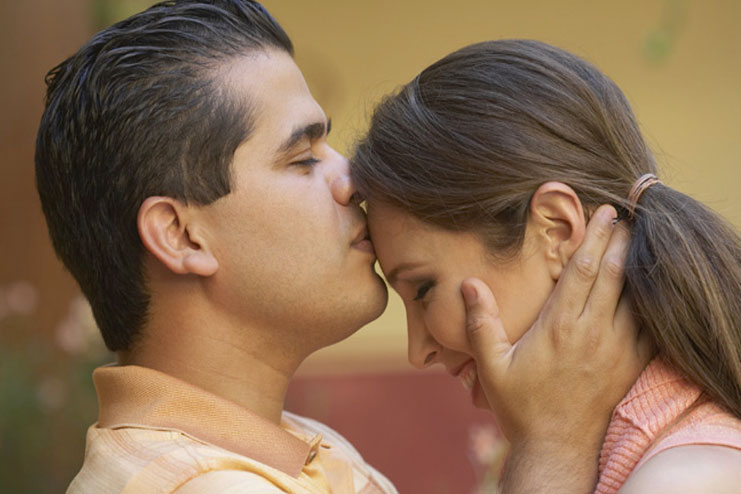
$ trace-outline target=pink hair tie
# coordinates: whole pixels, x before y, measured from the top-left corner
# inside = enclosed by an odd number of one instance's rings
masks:
[[[647,173],[638,178],[632,187],[628,196],[628,202],[627,206],[628,218],[631,219],[634,217],[635,209],[640,198],[644,191],[650,187],[658,183],[662,183],[655,174]]]

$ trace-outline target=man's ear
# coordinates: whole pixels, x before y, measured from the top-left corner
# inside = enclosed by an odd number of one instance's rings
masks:
[[[541,185],[536,191],[531,200],[530,207],[530,226],[534,228],[535,232],[544,243],[546,259],[551,276],[555,281],[559,278],[563,268],[583,241],[586,227],[586,220],[581,202],[572,188],[560,182],[548,182]]]
[[[168,197],[153,196],[146,199],[142,204],[139,210],[137,224],[140,237],[146,249],[173,273],[180,274],[194,274],[202,276],[212,276],[218,269],[218,262],[209,249],[205,239],[193,234],[194,227],[188,222],[192,220],[192,214],[188,207],[178,200]]]

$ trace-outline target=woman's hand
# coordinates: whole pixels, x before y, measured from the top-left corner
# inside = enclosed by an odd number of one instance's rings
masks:
[[[630,388],[651,357],[652,351],[648,339],[635,328],[628,301],[621,297],[623,285],[623,268],[629,242],[629,232],[624,226],[613,222],[617,212],[610,206],[602,206],[595,213],[587,228],[585,240],[566,267],[555,289],[532,328],[513,346],[508,340],[492,293],[482,281],[470,277],[461,286],[467,310],[467,330],[478,366],[478,376],[489,403],[503,432],[513,445],[504,476],[503,492],[507,494],[518,492],[590,492],[595,483],[599,450],[613,409]]]

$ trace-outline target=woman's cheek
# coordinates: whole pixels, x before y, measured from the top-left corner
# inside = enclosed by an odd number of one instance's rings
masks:
[[[446,348],[460,352],[470,353],[470,347],[465,328],[465,309],[462,298],[458,292],[447,291],[444,295],[439,293],[428,305],[425,315],[425,321],[428,328],[437,342]]]

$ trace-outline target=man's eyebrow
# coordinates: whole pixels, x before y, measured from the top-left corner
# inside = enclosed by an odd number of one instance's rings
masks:
[[[325,122],[316,122],[296,128],[291,134],[280,146],[278,150],[279,153],[286,153],[303,140],[307,138],[311,141],[316,140],[330,133],[331,127],[331,118]]]
[[[393,269],[389,273],[386,277],[387,281],[393,286],[396,284],[398,276],[401,272],[413,269],[422,265],[422,263],[407,262],[409,263],[402,263],[398,265]]]

